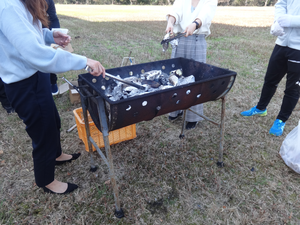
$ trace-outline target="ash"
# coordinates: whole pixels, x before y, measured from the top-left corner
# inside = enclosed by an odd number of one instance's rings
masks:
[[[146,90],[142,90],[115,80],[115,83],[109,86],[105,90],[105,95],[112,101],[116,101],[129,98],[134,96],[146,94],[152,92],[158,91],[190,83],[195,82],[195,77],[192,75],[185,77],[182,74],[182,69],[178,69],[170,72],[170,76],[160,70],[155,70],[149,71],[137,76],[127,77],[129,78],[124,78],[124,80],[144,86]],[[116,77],[121,78],[119,75]]]

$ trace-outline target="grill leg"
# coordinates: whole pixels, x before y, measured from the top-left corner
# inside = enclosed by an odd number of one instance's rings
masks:
[[[90,170],[91,172],[95,172],[97,169],[94,162],[93,155],[92,145],[89,139],[90,135],[90,129],[88,121],[87,109],[86,100],[85,98],[81,96],[81,100],[83,113],[85,124],[86,136],[88,145],[90,160]]]
[[[104,141],[106,154],[107,160],[108,158],[110,176],[110,180],[113,188],[114,196],[116,210],[115,211],[115,217],[120,218],[124,217],[124,213],[120,206],[119,195],[118,187],[116,182],[114,169],[113,160],[113,159],[109,142],[109,135],[108,128],[107,119],[105,111],[104,101],[102,97],[98,96],[100,97],[97,97],[98,105],[98,110],[101,126]]]
[[[186,122],[185,124],[186,118],[186,110],[184,110],[183,113],[183,119],[181,133],[179,136],[180,139],[182,139],[186,136],[184,134],[185,126]]]
[[[219,161],[217,162],[217,166],[220,167],[224,167],[223,158],[223,147],[224,139],[225,123],[225,104],[226,100],[225,96],[221,98],[222,102],[221,120],[220,129],[220,138],[219,155]]]

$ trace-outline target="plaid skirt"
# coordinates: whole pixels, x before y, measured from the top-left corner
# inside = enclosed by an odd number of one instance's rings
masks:
[[[206,59],[207,45],[205,38],[205,35],[191,35],[191,36],[179,38],[177,47],[172,49],[172,50],[171,58],[184,57],[182,58],[192,59],[201,62],[206,63]],[[196,122],[202,120],[203,120],[203,118],[188,110],[186,113],[186,121],[189,122]],[[196,112],[201,115],[203,114],[203,104],[199,104],[199,105],[192,106],[190,109]],[[180,110],[172,112],[168,114],[170,115],[168,116],[175,117],[176,117],[180,111]]]

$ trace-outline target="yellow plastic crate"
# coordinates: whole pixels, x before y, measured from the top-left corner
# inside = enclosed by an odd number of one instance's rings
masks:
[[[109,132],[109,141],[110,145],[122,142],[123,141],[130,140],[136,137],[136,125],[134,124],[129,126],[121,128],[120,129]],[[79,138],[84,142],[86,151],[90,151],[88,149],[88,144],[86,132],[85,127],[84,118],[82,108],[78,108],[74,110],[73,111],[76,122]],[[99,148],[105,147],[102,133],[98,130],[91,118],[89,112],[88,113],[88,118],[90,129],[90,134],[93,139],[96,143]],[[96,151],[95,147],[92,144],[93,151]]]

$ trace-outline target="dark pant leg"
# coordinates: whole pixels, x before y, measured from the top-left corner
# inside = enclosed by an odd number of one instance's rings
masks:
[[[51,85],[58,83],[57,82],[57,75],[53,73],[50,73],[50,81]]]
[[[288,59],[287,66],[288,64],[287,78],[285,92],[280,111],[277,117],[277,119],[281,119],[284,123],[290,116],[295,107],[298,102],[300,95],[300,88],[299,84],[300,80],[300,52],[299,50],[291,49],[289,48],[287,53]]]
[[[54,180],[55,164],[55,159],[61,155],[60,134],[60,119],[52,96],[50,91],[49,80],[49,74],[45,74],[38,72],[27,79],[11,84],[5,84],[6,93],[11,102],[11,103],[15,110],[26,125],[26,130],[32,141],[33,150],[34,172],[37,186],[42,187],[47,185]]]
[[[260,99],[257,105],[257,108],[261,110],[265,110],[276,91],[278,85],[281,80],[285,75],[287,72],[288,67],[287,64],[287,60],[288,60],[286,55],[287,49],[288,51],[287,47],[283,47],[276,45],[274,49],[270,58],[267,70],[265,77]]]
[[[8,108],[12,106],[11,105],[7,97],[5,90],[4,84],[2,80],[1,79],[0,77],[0,101],[2,105],[4,108]]]

